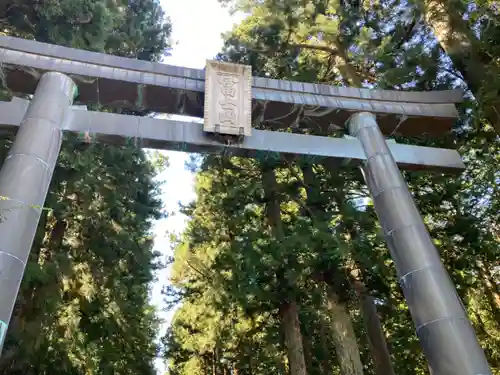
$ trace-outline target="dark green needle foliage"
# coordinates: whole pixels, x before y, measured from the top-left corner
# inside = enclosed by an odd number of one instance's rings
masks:
[[[140,149],[134,146],[112,147],[96,143],[87,145],[75,136],[67,134],[64,141],[21,288],[0,362],[0,373],[7,375],[98,375],[155,374],[154,361],[158,354],[156,339],[159,323],[156,311],[149,303],[149,291],[155,270],[161,266],[158,256],[152,249],[151,223],[162,216],[158,185],[154,180],[158,170]],[[106,1],[74,0],[21,1],[4,1],[0,7],[1,31],[5,34],[83,49],[147,60],[158,60],[166,51],[171,26],[156,0]],[[2,157],[11,142],[2,139]]]

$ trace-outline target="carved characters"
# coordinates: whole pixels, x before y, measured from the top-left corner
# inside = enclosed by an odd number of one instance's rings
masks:
[[[238,104],[237,99],[237,91],[236,84],[238,84],[238,79],[237,75],[233,73],[223,72],[218,72],[218,75],[221,92],[223,96],[223,100],[219,102],[220,106],[219,119],[221,126],[229,126],[234,127],[238,126],[238,115],[237,108]]]

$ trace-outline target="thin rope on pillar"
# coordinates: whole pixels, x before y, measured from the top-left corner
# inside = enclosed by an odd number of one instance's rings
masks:
[[[24,117],[14,142],[0,171],[0,233],[0,353],[4,343],[8,326],[27,262],[57,159],[59,154],[62,140],[62,129],[65,123],[71,120],[71,106],[77,91],[75,83],[67,76],[61,73],[49,72],[42,76],[32,100]]]
[[[367,112],[360,112],[352,116],[348,124],[349,132],[361,142],[366,158],[363,168],[364,176],[374,202],[374,206],[385,235],[388,247],[397,270],[399,281],[415,325],[417,333],[432,375],[492,375],[483,351],[479,344],[463,305],[434,245],[427,229],[376,121],[375,115]]]

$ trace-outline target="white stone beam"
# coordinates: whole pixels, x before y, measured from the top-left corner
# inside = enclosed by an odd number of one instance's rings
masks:
[[[348,161],[355,165],[366,159],[360,140],[295,134],[253,129],[251,137],[245,137],[242,143],[226,145],[204,131],[201,123],[132,116],[99,112],[83,111],[75,107],[72,112],[73,118],[63,130],[79,133],[88,132],[96,141],[114,144],[124,144],[129,141],[145,148],[149,148],[200,153],[225,153],[231,155],[255,158],[276,158],[280,155],[291,157],[306,157],[317,162],[326,159],[334,159]],[[424,170],[432,172],[444,172],[459,173],[466,167],[456,150],[388,143],[389,148],[400,168],[410,170]],[[29,102],[15,97],[12,102],[0,102],[0,129],[11,133],[19,126]]]

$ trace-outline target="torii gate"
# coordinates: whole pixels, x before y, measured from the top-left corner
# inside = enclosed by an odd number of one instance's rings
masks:
[[[3,343],[30,250],[61,145],[62,131],[93,133],[102,142],[119,144],[128,139],[140,140],[142,147],[181,150],[191,152],[225,152],[231,155],[258,157],[259,153],[278,153],[292,158],[302,155],[349,162],[354,166],[362,165],[365,180],[372,196],[422,347],[433,375],[491,375],[491,371],[458,295],[446,271],[398,168],[460,173],[465,167],[458,153],[452,150],[387,143],[383,135],[420,135],[437,136],[448,131],[458,116],[455,106],[462,98],[462,91],[409,92],[347,88],[253,77],[249,66],[207,61],[206,71],[177,67],[101,54],[9,37],[1,36],[0,41],[0,61],[5,71],[5,80],[12,93],[34,94],[31,102],[16,98],[9,102],[0,102],[0,128],[18,133],[0,172],[0,221],[0,348]],[[82,105],[99,103],[106,106],[204,117],[204,124],[86,111],[72,105],[75,98]],[[324,137],[252,129],[252,123],[280,129],[312,127],[328,130],[346,128],[356,139]],[[224,137],[213,137],[218,132]]]

